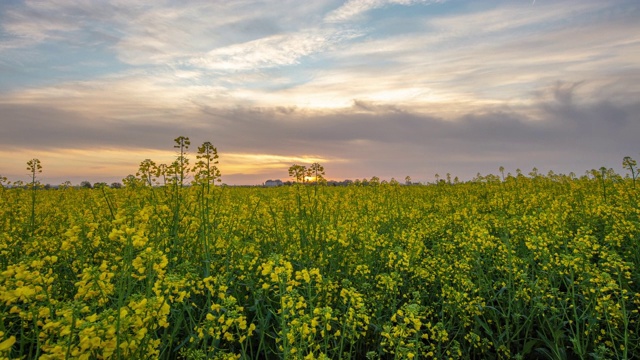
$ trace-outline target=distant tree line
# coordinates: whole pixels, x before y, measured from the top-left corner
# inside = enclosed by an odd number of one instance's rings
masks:
[[[297,164],[292,165],[288,170],[289,176],[293,178],[297,183],[305,183],[324,184],[326,183],[324,167],[320,164],[316,162],[316,163],[311,164],[308,168],[305,166]]]

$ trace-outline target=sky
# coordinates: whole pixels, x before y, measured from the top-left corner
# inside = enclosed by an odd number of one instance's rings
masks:
[[[0,176],[28,182],[27,160],[38,158],[44,167],[38,177],[42,183],[116,182],[135,172],[145,158],[168,165],[176,156],[173,139],[187,135],[192,144],[188,154],[194,164],[197,147],[208,140],[217,148],[222,181],[228,184],[260,184],[269,179],[289,180],[288,168],[294,164],[322,163],[329,179],[391,178],[430,182],[447,173],[466,181],[479,174],[496,174],[502,165],[508,173],[532,171],[581,174],[605,166],[623,174],[622,157],[640,157],[640,1],[477,0],[314,0],[228,1],[206,0],[0,0]]]

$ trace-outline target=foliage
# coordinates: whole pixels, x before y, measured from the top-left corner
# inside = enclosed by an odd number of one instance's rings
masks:
[[[306,167],[302,165],[294,164],[288,170],[289,176],[291,176],[295,181],[299,183],[304,182],[304,178],[307,172]]]
[[[205,142],[198,148],[198,152],[196,156],[198,160],[195,165],[194,169],[195,173],[194,184],[212,184],[216,182],[220,182],[221,173],[218,167],[218,157],[217,148],[213,146],[211,142]]]
[[[316,163],[311,164],[309,168],[307,169],[307,173],[306,175],[310,178],[314,178],[316,184],[326,183],[326,181],[324,177],[325,173],[324,167],[320,164],[316,162]]]
[[[640,290],[640,209],[633,181],[597,171],[581,178],[533,171],[530,176],[478,176],[477,181],[441,186],[399,186],[371,180],[378,186],[245,188],[202,186],[156,188],[144,185],[94,189],[66,187],[59,190],[39,191],[33,224],[31,192],[21,188],[0,189],[0,358],[159,358],[163,359],[222,358],[391,359],[640,358],[639,318]]]

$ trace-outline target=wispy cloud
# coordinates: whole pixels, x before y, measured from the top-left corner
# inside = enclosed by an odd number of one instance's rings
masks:
[[[189,63],[196,66],[216,70],[245,70],[299,64],[301,58],[326,50],[337,44],[361,36],[357,32],[351,31],[321,30],[311,30],[290,34],[280,34],[248,42],[215,49],[203,56],[190,61]]]
[[[325,22],[342,22],[356,19],[360,16],[371,10],[380,8],[391,5],[402,5],[406,6],[418,4],[425,5],[425,4],[440,3],[444,2],[446,0],[364,0],[347,0],[343,5],[327,14],[325,17]]]

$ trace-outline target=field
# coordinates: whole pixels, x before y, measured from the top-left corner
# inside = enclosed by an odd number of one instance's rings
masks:
[[[640,191],[630,179],[596,173],[578,178],[561,175],[486,176],[465,183],[410,186],[391,184],[339,187],[297,185],[273,188],[127,186],[118,190],[109,188],[44,190],[29,188],[0,189],[0,358],[81,359],[121,358],[206,359],[278,359],[450,359],[605,359],[640,358],[639,318],[640,296]]]

